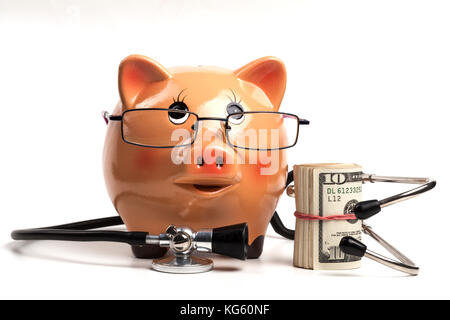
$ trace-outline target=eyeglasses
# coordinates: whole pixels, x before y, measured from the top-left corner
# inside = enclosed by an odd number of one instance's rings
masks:
[[[226,118],[206,117],[199,117],[196,113],[184,110],[157,108],[128,109],[120,115],[110,115],[105,110],[102,114],[107,124],[111,121],[120,121],[122,138],[124,142],[134,145],[153,148],[171,148],[187,146],[193,144],[200,130],[202,121],[212,120],[224,122],[225,134],[227,143],[236,148],[262,151],[288,149],[296,144],[300,125],[308,125],[309,121],[289,113],[265,111],[252,111],[231,113]]]

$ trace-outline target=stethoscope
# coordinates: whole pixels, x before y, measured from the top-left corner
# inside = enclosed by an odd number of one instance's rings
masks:
[[[213,268],[213,261],[193,255],[193,251],[211,252],[226,256],[243,260],[247,259],[248,237],[248,228],[246,223],[210,229],[205,229],[194,231],[188,227],[177,227],[170,224],[165,232],[158,235],[152,235],[147,232],[99,230],[90,230],[125,224],[119,216],[109,217],[41,228],[16,230],[11,233],[12,240],[50,240],[73,241],[102,241],[126,243],[130,245],[157,245],[170,248],[171,255],[158,259],[154,259],[152,263],[153,270],[171,273],[196,273],[208,271]],[[362,174],[362,182],[387,182],[413,184],[421,184],[420,186],[402,193],[380,200],[373,200],[361,201],[354,206],[353,212],[358,219],[365,220],[380,212],[382,208],[409,199],[432,189],[436,186],[436,181],[426,178],[379,176],[367,174]],[[373,231],[372,228],[363,223],[362,231],[377,241],[399,261],[394,260],[368,250],[364,244],[355,238],[348,236],[341,239],[340,248],[345,254],[368,258],[399,271],[412,275],[418,275],[419,268],[408,258]],[[285,227],[276,210],[271,220],[271,224],[276,233],[288,239],[294,240],[295,231]],[[294,186],[290,185],[293,181],[293,170],[287,175],[286,190],[289,196],[295,196]]]

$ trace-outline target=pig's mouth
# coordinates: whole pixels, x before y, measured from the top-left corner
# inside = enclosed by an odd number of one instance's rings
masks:
[[[234,185],[230,184],[223,184],[219,185],[215,184],[209,184],[187,183],[175,183],[179,186],[191,192],[194,192],[199,193],[205,195],[217,195],[217,194],[229,189]]]
[[[232,185],[220,185],[222,186],[216,185],[205,185],[193,184],[192,186],[197,190],[201,192],[205,192],[212,193],[217,192],[223,189],[225,189],[231,186]]]
[[[173,181],[175,184],[189,191],[194,192],[200,193],[206,195],[215,195],[230,189],[239,182],[240,179],[235,177],[231,178],[227,177],[201,177],[186,176],[182,177],[179,177]]]

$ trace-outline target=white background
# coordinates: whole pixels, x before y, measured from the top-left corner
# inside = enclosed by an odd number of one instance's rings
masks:
[[[344,298],[449,298],[449,182],[448,166],[450,87],[450,5],[448,1],[145,1],[2,1],[0,5],[0,36],[1,160],[0,287],[0,298],[273,298],[277,299]],[[414,260],[422,268],[419,277],[408,277],[365,259],[360,270],[321,273],[292,267],[293,243],[276,235],[270,227],[261,259],[242,262],[220,257],[215,258],[216,270],[205,274],[191,275],[162,274],[149,270],[152,261],[135,259],[127,245],[102,243],[12,242],[9,235],[13,229],[48,225],[114,215],[114,211],[104,186],[101,163],[105,126],[99,114],[104,109],[111,111],[118,99],[117,68],[120,60],[131,53],[145,54],[166,66],[187,65],[214,65],[235,69],[261,56],[272,55],[280,57],[288,68],[288,86],[281,110],[295,113],[312,121],[310,127],[302,127],[297,146],[289,151],[290,165],[311,162],[354,162],[362,165],[365,172],[385,175],[432,176],[439,182],[436,189],[420,197],[388,208],[369,222],[376,230]],[[364,187],[364,199],[383,198],[409,186],[376,184]],[[294,201],[284,195],[278,207],[282,217],[290,227],[294,227]],[[366,240],[373,251],[384,251]]]

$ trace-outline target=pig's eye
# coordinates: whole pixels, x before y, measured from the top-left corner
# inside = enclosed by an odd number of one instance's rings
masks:
[[[243,112],[243,108],[242,107],[239,103],[235,102],[231,102],[227,107],[227,111],[228,115],[232,115],[228,118],[232,124],[238,124],[242,123],[244,119],[244,115],[243,114],[239,114],[233,115],[233,114],[237,113],[241,113]]]
[[[172,123],[177,124],[181,124],[185,122],[189,117],[189,113],[179,112],[170,112],[169,110],[169,119]],[[187,106],[184,102],[180,101],[176,101],[170,105],[169,109],[185,111],[189,111]]]

